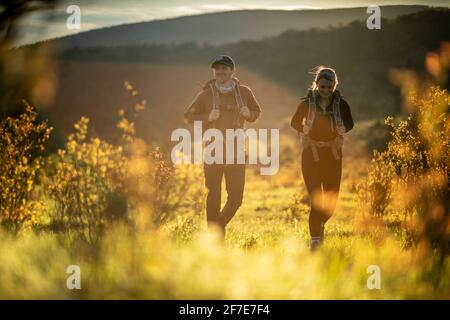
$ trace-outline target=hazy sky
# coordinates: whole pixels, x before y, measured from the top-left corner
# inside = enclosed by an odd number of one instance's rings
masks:
[[[32,14],[22,21],[21,34],[18,44],[28,43],[102,27],[134,22],[145,21],[205,13],[224,11],[248,9],[279,9],[284,10],[317,9],[352,7],[365,7],[372,4],[381,5],[394,5],[398,4],[409,5],[413,4],[450,7],[450,0],[422,1],[400,0],[396,1],[380,0],[369,1],[347,0],[302,1],[294,0],[231,0],[223,1],[189,0],[68,0],[62,0],[54,12],[43,14]],[[76,4],[81,8],[81,30],[70,30],[65,26],[68,15],[66,12],[67,6]]]

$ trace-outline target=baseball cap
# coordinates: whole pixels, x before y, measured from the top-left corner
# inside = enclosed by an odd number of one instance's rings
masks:
[[[230,56],[224,55],[221,55],[217,56],[211,65],[212,69],[215,65],[220,64],[234,68],[235,66],[235,64],[233,60]]]

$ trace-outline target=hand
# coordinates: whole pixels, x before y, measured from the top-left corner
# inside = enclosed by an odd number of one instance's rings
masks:
[[[302,152],[308,144],[310,139],[308,135],[304,134],[303,132],[299,132],[299,136],[300,152]]]
[[[311,129],[312,128],[307,125],[304,125],[303,128],[302,132],[306,135],[309,134],[309,133]]]
[[[246,106],[244,106],[240,108],[240,115],[245,119],[249,119],[251,114],[250,111],[250,109]]]
[[[216,121],[220,116],[220,110],[218,109],[212,109],[208,117],[208,121],[211,122]]]
[[[337,133],[342,136],[346,133],[346,131],[345,127],[338,127],[337,129]]]

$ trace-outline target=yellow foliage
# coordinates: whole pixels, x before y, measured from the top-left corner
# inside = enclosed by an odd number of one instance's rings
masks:
[[[40,214],[34,210],[35,206],[31,198],[31,192],[34,186],[36,177],[42,165],[42,154],[52,129],[47,126],[47,122],[37,123],[37,115],[31,106],[24,102],[25,106],[25,111],[17,118],[8,117],[0,123],[0,222],[14,232],[18,232],[24,223],[32,222],[35,214]]]

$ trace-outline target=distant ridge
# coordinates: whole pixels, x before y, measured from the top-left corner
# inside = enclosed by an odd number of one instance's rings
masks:
[[[248,10],[213,13],[160,20],[127,24],[97,29],[59,38],[48,40],[56,43],[63,49],[77,47],[82,48],[104,46],[125,46],[159,44],[177,44],[191,42],[200,44],[207,43],[214,45],[221,45],[227,43],[238,42],[242,40],[259,40],[269,36],[275,36],[289,30],[305,30],[313,28],[325,28],[329,26],[339,26],[355,20],[364,20],[369,16],[366,12],[367,7],[319,10],[296,10],[292,11],[278,10]],[[427,6],[381,6],[382,18],[392,19],[398,16],[417,12],[427,9]]]

